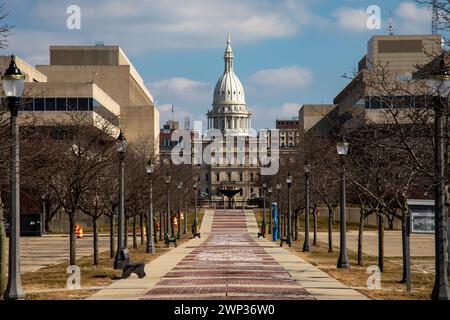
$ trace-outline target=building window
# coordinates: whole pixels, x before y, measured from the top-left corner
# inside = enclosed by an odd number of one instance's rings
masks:
[[[87,111],[92,110],[89,107],[89,99],[87,98],[79,98],[78,101],[78,107],[79,111]]]
[[[228,173],[227,176],[228,174],[228,181],[231,182],[232,180],[232,173]]]
[[[66,111],[67,109],[66,110],[66,105],[67,103],[66,98],[56,98],[56,107],[57,111]]]
[[[243,180],[243,173],[240,173],[239,176],[240,182],[244,181]]]
[[[67,107],[69,111],[77,111],[78,109],[78,99],[76,98],[67,98]]]
[[[216,173],[216,181],[219,182],[220,182],[220,173]]]
[[[45,109],[45,102],[44,98],[35,98],[34,101],[34,110],[37,111],[44,111]]]
[[[56,111],[56,99],[54,98],[46,98],[46,111]]]
[[[205,176],[205,181],[208,182],[209,180],[209,176],[208,172]]]

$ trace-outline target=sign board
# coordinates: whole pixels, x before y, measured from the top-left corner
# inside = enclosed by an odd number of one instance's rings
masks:
[[[435,214],[434,204],[434,200],[420,200],[408,199],[408,206],[411,212],[411,231],[414,233],[434,233],[435,227],[435,222],[434,218]]]

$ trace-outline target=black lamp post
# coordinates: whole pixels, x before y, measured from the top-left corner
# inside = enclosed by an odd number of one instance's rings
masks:
[[[339,258],[337,264],[337,268],[349,268],[350,266],[348,260],[346,244],[346,193],[345,174],[343,170],[341,178],[341,188],[340,211],[340,253]],[[337,151],[341,158],[342,166],[344,171],[344,158],[348,153],[349,147],[349,143],[345,141],[337,142]]]
[[[272,207],[270,199],[271,199],[272,191],[272,187],[268,187],[267,190],[268,195],[269,199],[269,224],[268,233],[269,235],[272,234],[272,213],[271,209]]]
[[[194,200],[195,210],[194,227],[194,237],[198,232],[198,214],[197,197],[197,189],[198,187],[197,178],[194,178],[194,182],[193,186],[194,192]]]
[[[146,167],[146,171],[150,179],[150,206],[149,211],[147,217],[147,243],[146,252],[149,253],[154,253],[155,251],[154,239],[153,234],[153,174],[155,169],[155,165],[151,159],[150,159]]]
[[[9,231],[10,236],[9,243],[8,282],[4,296],[5,299],[23,299],[25,295],[22,288],[20,273],[20,198],[19,153],[19,127],[17,121],[21,98],[24,90],[25,77],[16,65],[14,56],[11,56],[11,61],[9,66],[2,77],[3,89],[8,102],[8,106],[11,116],[10,120],[12,144],[11,153],[11,196],[10,213],[11,221]]]
[[[443,57],[440,68],[433,85],[438,90],[433,106],[435,115],[434,124],[435,130],[434,134],[435,150],[434,160],[435,166],[435,261],[435,281],[431,297],[434,300],[450,300],[450,290],[448,282],[448,254],[447,250],[448,244],[448,219],[446,207],[445,186],[445,145],[446,133],[444,133],[444,123],[445,119],[444,115],[447,111],[448,107],[448,90],[450,86],[450,73]]]
[[[187,234],[188,230],[188,214],[187,197],[189,189],[186,187],[184,190],[185,196],[184,200],[185,204],[184,217],[184,227],[183,234]]]
[[[281,196],[281,191],[282,187],[281,183],[278,182],[276,185],[277,193],[278,214],[278,239],[280,239],[283,231],[281,228],[282,223],[281,222],[281,202],[280,204],[281,199],[280,194]]]
[[[119,135],[116,141],[116,150],[118,154],[119,160],[119,195],[118,218],[118,245],[114,263],[114,269],[123,269],[123,263],[121,257],[121,250],[124,249],[124,186],[124,160],[126,155],[127,147],[127,141],[122,130],[121,130]]]
[[[309,178],[311,170],[311,165],[309,165],[307,161],[304,166],[305,180],[305,236],[303,248],[303,252],[308,252],[310,251],[309,238],[309,223],[310,207],[309,182]]]
[[[292,206],[291,189],[293,181],[293,178],[290,172],[287,177],[286,181],[288,189],[288,209],[287,234],[287,240],[290,247],[291,247],[292,243]]]
[[[265,238],[266,232],[266,194],[267,184],[265,181],[262,186],[263,196],[263,213],[261,229],[261,235],[264,239]]]
[[[42,213],[40,225],[41,229],[41,235],[45,235],[46,233],[46,227],[45,229],[46,222],[47,204],[47,194],[43,194],[41,197],[42,201]]]
[[[170,189],[171,177],[168,172],[165,177],[165,182],[167,186],[167,209],[165,223],[165,239],[168,239],[169,237],[169,229],[170,211]]]
[[[183,183],[184,182],[180,181],[177,186],[178,191],[179,195],[179,202],[178,219],[177,235],[177,239],[180,240],[181,236],[181,219],[182,201],[182,193]]]

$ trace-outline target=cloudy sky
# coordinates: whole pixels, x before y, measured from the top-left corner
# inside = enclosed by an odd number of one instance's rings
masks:
[[[33,64],[48,64],[48,46],[67,44],[93,44],[98,41],[122,47],[144,79],[160,110],[162,122],[170,118],[170,105],[175,104],[174,118],[182,120],[188,115],[193,120],[202,120],[207,110],[211,108],[213,87],[223,71],[223,56],[227,32],[231,32],[235,57],[235,69],[245,88],[247,103],[255,115],[253,124],[256,128],[273,127],[276,118],[290,118],[297,115],[300,105],[308,103],[330,103],[347,82],[341,75],[351,73],[365,53],[368,39],[374,34],[387,34],[389,15],[391,11],[396,34],[431,33],[431,15],[428,9],[417,5],[415,1],[394,0],[155,0],[40,0],[3,0],[5,10],[10,12],[6,22],[15,26],[8,47],[3,54],[15,53]],[[368,30],[366,7],[376,3],[381,9],[382,25],[380,30]],[[81,30],[70,30],[66,28],[67,8],[71,5],[78,5],[81,9]]]

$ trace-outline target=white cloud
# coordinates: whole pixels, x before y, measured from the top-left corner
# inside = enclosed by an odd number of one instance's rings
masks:
[[[132,5],[124,5],[124,1],[114,0],[80,0],[76,2],[81,9],[81,30],[69,32],[65,28],[67,16],[66,7],[72,2],[67,0],[38,1],[34,6],[30,3],[25,17],[29,22],[38,21],[37,30],[51,30],[64,34],[69,40],[74,36],[81,36],[85,43],[93,43],[97,41],[119,44],[131,53],[162,49],[197,49],[222,47],[227,32],[231,31],[235,42],[254,42],[264,40],[292,37],[301,32],[305,26],[317,24],[321,20],[308,10],[309,0],[300,2],[296,0],[273,1],[269,0],[249,0],[245,1],[235,0],[224,1],[220,0],[192,0],[188,2],[183,0],[164,1],[158,0],[134,0]]]
[[[291,119],[294,117],[298,117],[298,114],[301,104],[288,102],[285,102],[281,107],[255,106],[251,108],[254,112],[253,120],[253,124],[255,124],[260,128],[275,128],[275,121],[278,119]]]
[[[269,89],[273,91],[282,91],[296,89],[302,89],[310,86],[313,82],[313,73],[308,69],[298,66],[286,66],[281,68],[273,69],[261,70],[250,76],[249,81],[252,86],[263,87],[264,90]]]
[[[173,78],[167,79],[155,82],[148,85],[150,91],[157,101],[170,102],[182,102],[185,104],[203,103],[208,96],[212,101],[212,90],[207,83],[205,83],[181,77],[175,77]]]
[[[345,31],[358,32],[368,32],[367,23],[368,16],[366,10],[367,9],[359,8],[341,7],[334,11],[332,15],[336,18],[336,23],[339,28]]]
[[[395,11],[395,15],[398,19],[394,23],[394,27],[399,34],[429,34],[431,31],[431,10],[426,7],[417,7],[414,3],[408,2],[402,2],[399,6]]]

